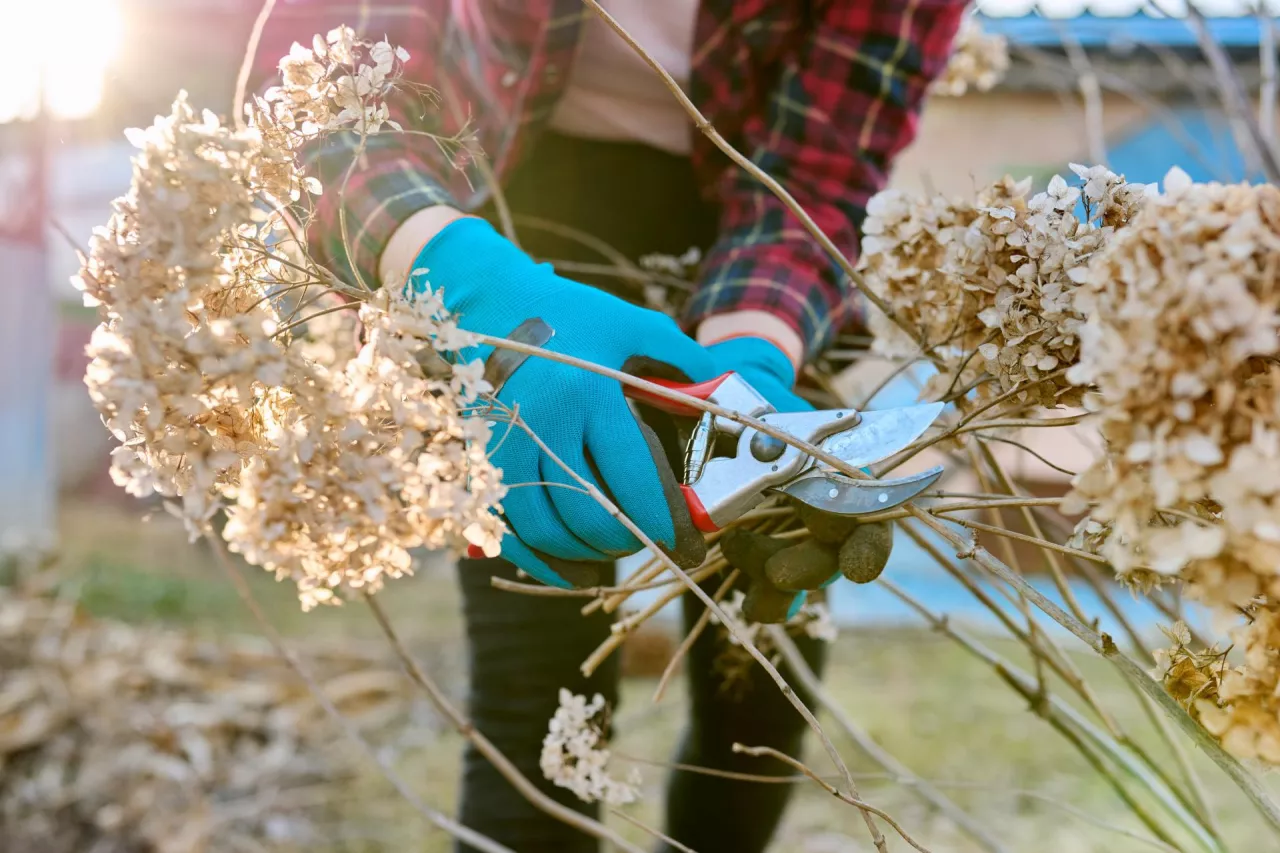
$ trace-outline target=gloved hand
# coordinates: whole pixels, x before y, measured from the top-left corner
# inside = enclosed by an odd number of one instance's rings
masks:
[[[726,561],[750,580],[743,610],[745,618],[753,622],[774,623],[788,620],[801,608],[809,591],[825,587],[842,575],[855,582],[867,583],[881,575],[892,549],[892,527],[888,522],[860,523],[855,519],[823,512],[796,501],[790,501],[812,535],[798,544],[741,528],[731,528],[720,538],[721,549]],[[738,372],[780,412],[811,411],[814,407],[793,392],[795,372],[790,360],[777,346],[762,337],[737,337],[707,346],[717,374],[732,370]]]
[[[661,313],[637,307],[609,294],[558,276],[549,264],[535,262],[482,219],[464,217],[447,225],[419,252],[413,269],[427,268],[426,281],[437,290],[463,330],[504,337],[529,318],[540,318],[555,331],[545,348],[611,368],[683,381],[702,380],[715,375],[707,352]],[[694,568],[706,557],[704,539],[694,526],[679,490],[679,482],[652,431],[632,415],[618,382],[588,371],[532,356],[511,375],[496,397],[500,404],[514,410],[563,462],[614,500],[620,509],[682,566]],[[496,423],[489,448],[510,489],[501,507],[510,531],[501,541],[502,556],[545,584],[562,587],[594,585],[598,565],[641,550],[641,542],[586,493],[521,430]],[[461,353],[464,359],[486,358],[493,348],[485,345]]]

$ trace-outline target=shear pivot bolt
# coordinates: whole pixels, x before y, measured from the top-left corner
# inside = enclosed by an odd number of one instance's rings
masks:
[[[750,450],[755,459],[762,462],[772,462],[782,456],[786,449],[785,443],[778,439],[757,431],[750,441]]]

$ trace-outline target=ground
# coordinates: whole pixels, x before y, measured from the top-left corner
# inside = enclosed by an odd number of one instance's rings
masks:
[[[827,686],[853,718],[908,768],[942,788],[1012,850],[1078,853],[1165,849],[1124,832],[1151,837],[1060,735],[1034,715],[984,664],[937,634],[905,626],[897,630],[844,632],[838,642]],[[131,505],[70,503],[63,512],[64,571],[78,583],[85,606],[105,616],[181,623],[212,633],[257,630],[205,551],[188,543],[175,522],[161,515],[144,525]],[[338,786],[317,804],[345,815],[344,831],[314,851],[448,851],[448,839],[428,827],[372,771]],[[384,600],[426,667],[457,697],[465,682],[456,593],[446,565],[430,562],[416,577],[402,580]],[[834,739],[859,778],[863,797],[891,814],[932,853],[958,853],[977,849],[946,819],[921,803],[908,788],[888,778],[847,739]],[[803,785],[773,849],[825,853],[872,850],[858,813],[810,785]],[[659,706],[651,705],[654,678],[634,675],[626,679],[615,750],[622,756],[663,757],[671,752],[683,715],[683,697],[677,685]],[[422,745],[399,756],[400,767],[428,803],[446,812],[452,808],[460,741],[440,720],[425,720]],[[259,573],[254,583],[281,629],[296,639],[315,633],[377,642],[376,627],[355,607],[302,615],[288,589]],[[1230,850],[1274,849],[1274,840],[1251,807],[1207,760],[1195,755],[1194,762],[1213,801]],[[1082,648],[1075,660],[1120,720],[1145,732],[1143,712],[1106,663]],[[646,797],[631,813],[660,826],[662,768],[642,765]],[[830,769],[815,743],[808,762],[825,773]],[[992,639],[995,649],[1021,663],[1018,648]],[[616,818],[611,821],[624,835],[642,840],[640,831]],[[907,845],[890,834],[889,850],[907,850]]]

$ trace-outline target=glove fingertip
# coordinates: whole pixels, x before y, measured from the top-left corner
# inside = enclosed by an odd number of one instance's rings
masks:
[[[784,548],[766,560],[765,571],[767,579],[779,589],[791,591],[818,589],[832,574],[838,573],[837,551],[833,547],[825,545],[815,539],[809,539]]]
[[[861,525],[840,548],[838,556],[839,568],[843,576],[856,583],[870,583],[879,577],[885,569],[892,554],[893,540],[893,527],[888,521]]]
[[[530,548],[512,534],[503,536],[501,557],[545,585],[562,589],[573,589],[573,585],[558,574]]]
[[[722,534],[720,539],[721,553],[727,562],[753,580],[763,580],[765,576],[765,564],[771,556],[786,547],[788,543],[765,534],[739,527],[731,527]]]

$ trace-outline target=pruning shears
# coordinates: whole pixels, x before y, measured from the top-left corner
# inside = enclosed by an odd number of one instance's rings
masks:
[[[881,480],[851,478],[777,438],[739,422],[628,385],[626,395],[671,415],[698,418],[686,447],[682,492],[695,525],[704,532],[713,532],[734,521],[773,493],[780,493],[825,512],[845,516],[866,515],[902,505],[933,485],[944,473],[941,465],[897,479]],[[931,403],[874,411],[835,409],[779,414],[741,375],[730,371],[714,379],[693,385],[652,378],[648,381],[753,418],[818,448],[854,468],[863,469],[906,448],[926,431],[944,409],[944,403]]]
[[[685,447],[681,492],[696,528],[704,532],[715,532],[741,517],[771,494],[780,493],[825,512],[845,516],[867,515],[902,505],[933,485],[944,473],[941,465],[903,478],[884,480],[852,478],[777,438],[731,418],[714,414],[643,389],[626,385],[624,394],[633,400],[680,419],[696,420]],[[729,372],[701,383],[683,383],[657,378],[646,378],[650,382],[758,420],[778,430],[817,447],[851,467],[861,469],[905,449],[928,429],[945,407],[940,402],[873,411],[834,409],[781,414],[738,373]],[[496,392],[528,356],[519,352],[495,350],[486,363],[485,377]],[[509,336],[511,340],[542,347],[555,333],[537,317],[524,322]],[[472,545],[469,556],[482,557],[482,552]]]

